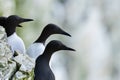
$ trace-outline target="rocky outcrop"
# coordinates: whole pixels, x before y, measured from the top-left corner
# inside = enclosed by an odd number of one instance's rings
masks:
[[[7,39],[6,34],[4,28],[3,29],[0,25],[0,80],[33,80],[34,74],[34,61],[29,57],[25,54],[21,54],[16,52],[13,56],[13,53],[11,51],[11,50],[8,44],[7,43]]]

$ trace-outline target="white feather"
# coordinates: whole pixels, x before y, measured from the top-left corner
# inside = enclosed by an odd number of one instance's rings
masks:
[[[32,58],[36,59],[38,56],[42,54],[45,48],[45,46],[41,43],[34,43],[32,44],[31,44],[27,50],[27,54]]]
[[[20,53],[23,53],[24,55],[25,51],[25,46],[23,41],[16,33],[12,33],[14,34],[8,37],[8,43],[11,47],[13,54],[14,52],[15,51],[16,51]]]

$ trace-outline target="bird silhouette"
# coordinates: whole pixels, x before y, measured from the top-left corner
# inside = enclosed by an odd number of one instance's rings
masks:
[[[60,50],[64,50],[75,51],[75,50],[64,45],[64,44],[57,40],[52,40],[52,41],[48,43],[42,55],[38,56],[38,58],[36,60],[34,72],[35,75],[34,80],[55,80],[55,78],[54,74],[51,69],[49,65],[50,60],[53,53]]]

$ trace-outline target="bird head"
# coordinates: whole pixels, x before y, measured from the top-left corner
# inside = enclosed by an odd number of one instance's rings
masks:
[[[44,32],[50,35],[55,34],[59,34],[66,35],[71,37],[71,35],[60,28],[56,25],[54,24],[48,24],[48,26],[47,24],[43,30]]]
[[[52,40],[52,41],[48,43],[45,50],[47,50],[49,52],[55,52],[60,50],[64,50],[75,51],[75,50],[69,47],[68,47],[61,42],[57,40]]]
[[[30,19],[22,18],[16,15],[13,15],[9,16],[6,20],[6,24],[11,25],[9,26],[18,27],[16,26],[21,27],[23,27],[19,24],[25,22],[33,21],[33,19]]]

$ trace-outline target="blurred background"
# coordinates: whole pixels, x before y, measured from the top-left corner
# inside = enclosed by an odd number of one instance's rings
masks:
[[[56,80],[120,80],[120,27],[120,0],[0,0],[0,16],[8,16],[13,14],[26,18],[30,18],[34,19],[34,22],[25,23],[21,24],[25,27],[19,28],[17,28],[17,32],[20,37],[24,40],[26,47],[26,48],[38,38],[41,33],[42,29],[49,23],[53,23],[57,25],[72,35],[72,38],[68,37],[59,35],[54,35],[50,37],[47,41],[47,44],[51,39],[56,39],[61,41],[65,44],[77,50],[75,51],[77,52],[60,51],[55,53],[52,57],[50,65],[56,77]]]

